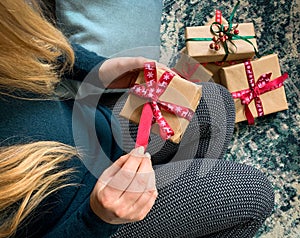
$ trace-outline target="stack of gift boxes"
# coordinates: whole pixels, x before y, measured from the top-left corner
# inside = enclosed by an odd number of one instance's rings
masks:
[[[204,26],[196,26],[186,27],[185,35],[186,41],[186,46],[185,53],[203,65],[208,72],[212,74],[214,81],[226,87],[234,98],[236,110],[236,122],[246,121],[250,124],[254,124],[254,118],[265,115],[288,109],[283,83],[288,76],[285,74],[281,75],[281,71],[277,54],[273,54],[262,56],[258,54],[254,25],[251,23],[243,23],[233,22],[234,16],[238,7],[237,3],[228,19],[223,18],[221,11],[216,10],[215,16]]]

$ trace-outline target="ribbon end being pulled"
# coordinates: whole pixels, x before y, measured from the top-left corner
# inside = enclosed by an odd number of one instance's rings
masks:
[[[138,128],[136,143],[135,148],[142,146],[145,148],[145,152],[148,145],[148,141],[149,139],[152,122],[153,116],[153,114],[151,106],[149,103],[146,103],[143,108],[142,113],[140,120],[140,124]]]

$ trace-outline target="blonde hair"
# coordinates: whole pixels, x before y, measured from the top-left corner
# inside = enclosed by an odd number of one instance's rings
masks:
[[[61,163],[69,159],[77,154],[73,147],[56,142],[46,141],[41,141],[28,144],[0,148],[0,218],[1,222],[0,231],[0,237],[8,237],[14,234],[19,225],[24,219],[28,215],[39,205],[41,201],[51,193],[66,186],[69,186],[66,175],[71,173],[74,169],[63,169],[59,168]],[[18,202],[20,204],[17,209],[8,209]]]
[[[0,0],[0,94],[16,95],[20,92],[30,92],[46,96],[52,95],[56,85],[60,80],[60,73],[74,63],[74,54],[71,47],[63,34],[44,18],[38,4],[32,0]],[[74,148],[57,142],[45,141],[0,148],[0,237],[8,237],[14,234],[22,221],[35,209],[46,196],[57,190],[69,185],[66,178],[73,170],[64,168],[58,169],[63,162],[78,154]]]
[[[0,0],[0,48],[1,52],[0,57],[0,93],[6,92],[7,93],[22,91],[27,91],[39,94],[48,95],[52,94],[55,86],[59,81],[58,69],[64,70],[67,65],[73,64],[74,60],[74,54],[67,40],[60,31],[55,28],[50,22],[46,21],[41,12],[39,5],[34,1],[30,1],[29,5],[26,0]],[[59,57],[65,64],[62,66],[59,62]]]

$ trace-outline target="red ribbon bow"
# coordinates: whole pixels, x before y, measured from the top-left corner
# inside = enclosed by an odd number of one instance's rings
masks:
[[[259,96],[269,91],[274,90],[283,86],[283,82],[288,78],[288,74],[286,73],[279,77],[271,81],[270,81],[272,73],[263,74],[259,78],[255,84],[255,79],[251,63],[248,59],[248,61],[244,62],[245,69],[249,85],[249,89],[242,90],[231,93],[234,99],[240,98],[242,105],[245,105],[245,113],[249,124],[254,124],[254,118],[248,106],[252,100],[255,100],[255,104],[258,116],[263,116],[264,114],[262,102]]]
[[[156,122],[159,126],[160,130],[160,134],[163,139],[168,139],[174,135],[174,131],[173,130],[168,123],[161,113],[161,108],[171,113],[188,120],[191,120],[194,114],[194,113],[191,109],[171,103],[162,101],[158,98],[163,94],[175,75],[172,72],[165,71],[157,82],[157,75],[155,62],[148,62],[144,64],[144,77],[146,84],[141,85],[141,84],[134,85],[129,92],[141,97],[147,99],[147,101],[144,105],[141,116],[137,136],[136,143],[136,147],[143,146],[146,148],[148,144],[148,140],[150,133],[151,126]]]

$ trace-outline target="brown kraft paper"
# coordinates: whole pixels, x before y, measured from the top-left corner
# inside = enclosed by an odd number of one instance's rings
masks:
[[[223,61],[226,54],[222,44],[220,50],[216,51],[208,46],[214,41],[186,41],[186,46],[188,54],[189,55],[197,60],[198,62],[203,63],[221,61]],[[233,41],[236,47],[228,41],[227,42],[229,49],[229,54],[225,61],[239,60],[242,59],[251,59],[254,57],[255,53],[253,46],[257,49],[256,37],[251,39],[248,39],[253,45],[243,40],[238,39]],[[213,38],[213,35],[210,30],[210,26],[198,26],[194,27],[185,27],[185,39],[187,40],[191,38]],[[250,23],[242,23],[238,25],[239,32],[239,36],[255,36],[254,24]]]
[[[231,61],[223,62],[207,63],[203,63],[203,65],[212,75],[213,81],[218,84],[221,84],[220,73],[220,68],[221,70],[224,66],[225,67],[237,64],[242,62],[244,61],[241,60],[237,61]]]
[[[183,79],[176,74],[165,91],[159,98],[160,101],[164,101],[189,108],[190,109],[195,112],[200,100],[202,93],[202,86],[195,84],[184,79]],[[130,93],[124,106],[120,113],[121,116],[128,119],[134,123],[139,124],[140,118],[142,112],[143,106],[147,101],[147,100]],[[179,117],[162,109],[161,110],[162,114],[174,132],[174,135],[169,139],[175,143],[179,143],[189,123],[187,119]],[[144,78],[144,73],[145,72],[141,71],[136,81],[137,84],[141,84],[145,83]],[[159,126],[155,123],[152,127],[151,131],[159,135]],[[157,69],[157,78],[159,79],[165,71],[161,69]]]
[[[212,76],[214,75],[197,61],[191,57],[187,55],[185,51],[184,52],[184,48],[180,54],[180,57],[173,68],[171,69],[174,71],[178,74],[183,78],[190,81],[195,83],[200,82],[206,82],[213,81]]]
[[[220,70],[221,83],[231,92],[235,92],[241,90],[249,88],[247,77],[245,70],[244,64],[242,63],[236,65],[225,67]],[[272,91],[267,92],[259,96],[261,100],[263,105],[264,115],[270,114],[276,112],[288,109],[285,91],[283,86],[279,88]],[[277,54],[272,54],[250,62],[253,69],[256,83],[260,76],[266,73],[272,73],[271,77],[271,81],[280,76],[281,76],[281,72]],[[234,99],[236,111],[236,122],[238,122],[247,120],[245,113],[245,106],[241,104],[240,99]],[[255,119],[258,115],[256,109],[254,100],[253,99],[249,105],[249,108]]]

